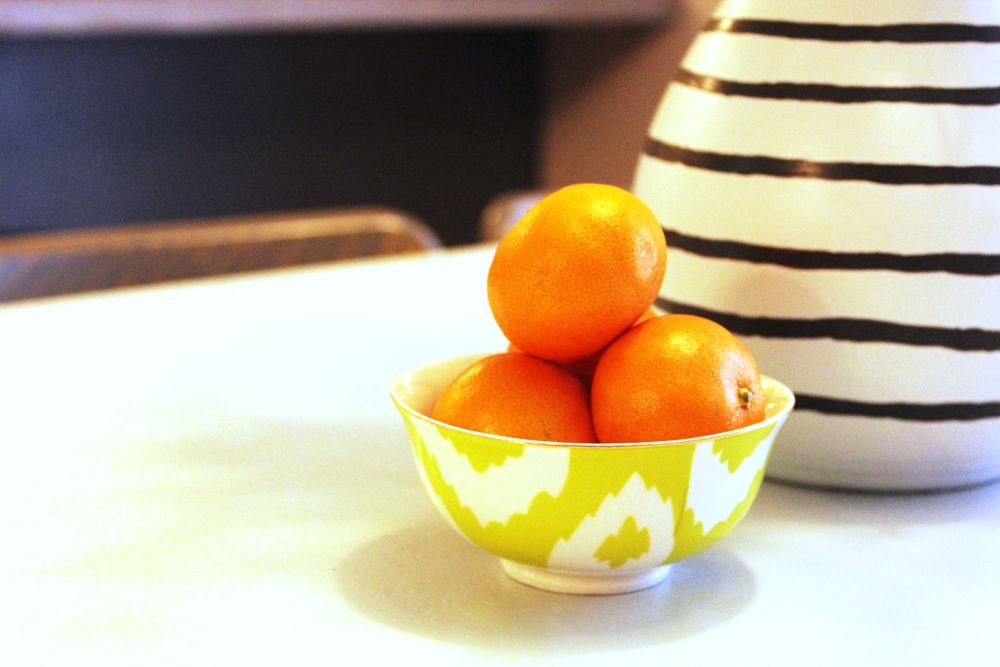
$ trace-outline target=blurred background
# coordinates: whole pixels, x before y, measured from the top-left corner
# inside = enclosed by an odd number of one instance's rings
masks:
[[[144,222],[363,205],[396,207],[425,221],[448,246],[478,241],[480,214],[490,201],[506,192],[550,188],[577,181],[600,181],[628,187],[652,113],[688,44],[716,4],[715,0],[639,0],[618,2],[493,0],[485,2],[414,0],[272,2],[39,0],[0,3],[0,237],[39,231],[127,225]]]

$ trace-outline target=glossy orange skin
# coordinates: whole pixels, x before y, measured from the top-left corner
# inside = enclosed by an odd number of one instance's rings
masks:
[[[606,347],[593,354],[581,359],[561,364],[584,382],[585,386],[590,387],[598,363],[603,353],[606,349]],[[633,325],[634,326],[645,321],[661,315],[661,313],[651,306]],[[523,352],[513,345],[509,343],[507,352]]]
[[[431,417],[445,423],[469,430],[522,439],[558,442],[596,442],[592,424],[587,390],[579,379],[567,370],[553,363],[521,353],[504,353],[483,358],[461,373],[445,390],[434,405]]]
[[[591,389],[591,401],[595,430],[601,442],[647,442],[706,436],[757,423],[764,418],[765,403],[757,364],[747,347],[722,325],[701,317],[677,314],[662,316],[637,325],[609,346],[598,363]]]
[[[489,304],[497,324],[511,343],[530,355],[565,363],[583,359],[600,351],[636,321],[654,302],[665,274],[667,249],[663,231],[651,210],[633,194],[611,185],[577,184],[560,189],[540,201],[515,224],[498,245],[487,279]]]

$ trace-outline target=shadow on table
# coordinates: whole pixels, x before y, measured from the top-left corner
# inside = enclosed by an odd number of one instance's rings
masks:
[[[739,558],[724,548],[715,548],[674,565],[667,582],[656,587],[625,595],[588,597],[550,593],[518,584],[503,574],[499,560],[465,542],[440,521],[432,521],[387,534],[358,548],[342,561],[334,574],[348,601],[376,621],[439,640],[494,647],[508,651],[550,651],[570,653],[601,648],[626,647],[665,643],[696,634],[740,613],[754,597],[754,575]]]
[[[1000,508],[1000,486],[998,482],[950,490],[915,493],[879,493],[835,490],[803,486],[769,479],[762,486],[748,519],[755,521],[799,522],[829,524],[885,525],[890,524],[938,524],[974,520],[978,517],[993,516]]]

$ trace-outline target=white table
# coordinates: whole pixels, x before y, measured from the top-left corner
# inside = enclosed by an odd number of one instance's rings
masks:
[[[380,664],[387,657],[413,664],[471,664],[470,659],[537,664],[638,664],[905,665],[997,664],[996,627],[1000,606],[1000,484],[937,495],[891,496],[838,494],[766,483],[745,522],[718,546],[676,566],[667,584],[644,592],[605,598],[568,597],[527,588],[504,577],[498,561],[452,534],[423,495],[401,423],[386,396],[391,377],[410,365],[462,353],[501,349],[504,343],[489,314],[484,285],[491,249],[477,248],[425,257],[361,262],[0,306],[0,531],[0,665],[285,665]]]

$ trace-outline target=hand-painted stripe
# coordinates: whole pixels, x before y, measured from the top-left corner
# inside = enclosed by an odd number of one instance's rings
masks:
[[[697,315],[711,319],[740,335],[773,338],[792,338],[796,339],[821,338],[858,342],[880,342],[916,346],[928,346],[948,348],[959,351],[1000,351],[1000,331],[977,328],[954,328],[910,325],[884,321],[849,318],[793,319],[789,318],[751,317],[713,310],[660,297],[656,300],[658,306],[671,313],[683,313]]]
[[[850,86],[810,83],[770,82],[745,82],[713,77],[696,73],[682,68],[675,77],[676,83],[719,95],[769,99],[805,101],[844,104],[882,102],[894,103],[939,104],[967,106],[991,106],[1000,104],[1000,87],[949,88],[922,86],[898,87],[870,86]]]
[[[882,270],[913,273],[942,272],[964,275],[987,276],[1000,275],[1000,255],[965,253],[941,253],[906,255],[881,252],[838,252],[782,248],[758,245],[735,241],[711,239],[685,234],[676,230],[664,228],[668,246],[699,256],[772,264],[796,269],[871,270]]]
[[[855,401],[800,393],[796,392],[796,409],[834,415],[856,416],[926,422],[937,421],[973,421],[1000,417],[1000,401],[943,403],[917,403],[899,402],[879,403]]]
[[[696,150],[648,138],[644,147],[644,153],[651,157],[696,168],[719,172],[744,175],[759,175],[783,178],[805,178],[841,181],[865,181],[888,185],[1000,185],[1000,166],[947,166],[881,163],[841,162],[822,162],[757,155],[745,155]]]
[[[704,28],[704,32],[719,32],[838,42],[954,43],[961,42],[1000,43],[1000,26],[953,23],[906,23],[871,25],[798,22],[772,20],[729,18],[721,17],[712,19]]]

